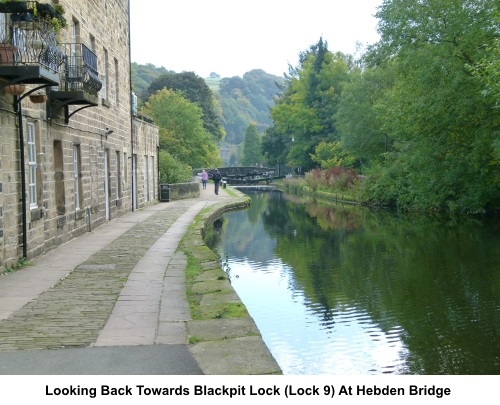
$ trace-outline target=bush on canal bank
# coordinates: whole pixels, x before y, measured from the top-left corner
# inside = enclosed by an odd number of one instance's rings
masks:
[[[294,194],[301,195],[313,195],[322,198],[338,202],[342,202],[365,205],[366,203],[362,197],[362,179],[353,172],[349,171],[339,171],[334,174],[330,172],[317,169],[307,173],[305,176],[299,177],[287,178],[276,182],[275,185],[278,189]]]

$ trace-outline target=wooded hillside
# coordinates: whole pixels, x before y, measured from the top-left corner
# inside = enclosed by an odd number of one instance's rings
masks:
[[[219,120],[226,133],[224,143],[232,145],[242,144],[248,124],[255,124],[260,134],[271,125],[270,109],[273,105],[283,83],[283,78],[269,74],[259,68],[246,73],[241,77],[236,76],[229,78],[217,78],[215,74],[204,80],[213,92],[218,104]],[[139,99],[139,105],[143,104],[149,92],[149,86],[163,75],[176,73],[161,67],[157,67],[151,64],[141,65],[132,63],[132,79],[134,89]]]

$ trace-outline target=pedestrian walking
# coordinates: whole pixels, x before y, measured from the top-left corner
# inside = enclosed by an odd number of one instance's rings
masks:
[[[212,178],[214,182],[215,188],[215,194],[218,195],[219,193],[219,187],[222,177],[220,173],[217,168],[216,168],[213,173]]]
[[[208,178],[208,174],[203,168],[201,175],[202,185],[203,189],[206,189]]]

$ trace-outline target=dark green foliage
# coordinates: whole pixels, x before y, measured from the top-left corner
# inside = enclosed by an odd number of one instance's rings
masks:
[[[205,101],[209,99],[208,95],[212,96],[211,105],[208,109],[208,114],[204,109],[204,126],[211,134],[215,133],[217,141],[223,138],[226,145],[242,145],[246,129],[252,123],[256,125],[258,132],[262,133],[272,122],[270,118],[270,110],[283,87],[283,78],[269,74],[259,69],[253,70],[244,74],[243,77],[221,78],[215,73],[211,73],[210,78],[202,79],[191,72],[185,72],[180,74],[161,68],[156,68],[153,64],[139,65],[133,63],[132,68],[132,78],[135,90],[139,98],[139,103],[141,107],[150,95],[164,86],[184,91],[184,96],[201,107],[208,105]],[[236,163],[237,157],[233,155],[232,164]],[[217,118],[218,123],[214,124],[214,114]],[[207,94],[206,90],[207,86],[211,92]],[[199,81],[205,81],[206,87]]]
[[[140,65],[136,63],[132,63],[131,70],[133,85],[134,90],[140,101],[141,106],[147,99],[148,97],[148,89],[152,81],[156,79],[160,76],[169,72],[163,67],[157,67],[152,64]]]
[[[181,162],[175,158],[168,152],[165,150],[160,150],[159,155],[159,184],[171,184],[188,182],[192,180],[192,170],[190,166]]]
[[[262,154],[266,160],[268,165],[285,164],[287,161],[287,155],[291,144],[291,140],[288,135],[277,133],[276,128],[273,126],[266,130],[262,138],[261,146],[261,150]]]
[[[323,141],[330,142],[339,140],[339,136],[334,119],[345,83],[349,80],[349,71],[354,68],[351,57],[340,53],[332,53],[327,50],[327,43],[320,39],[316,45],[311,46],[308,52],[299,55],[300,66],[295,69],[291,68],[285,85],[285,89],[275,106],[271,111],[271,117],[274,121],[273,130],[267,132],[266,138],[271,136],[281,138],[280,142],[274,142],[268,139],[264,140],[266,145],[281,143],[286,149],[286,161],[289,166],[300,167],[305,171],[317,166],[311,157],[315,150],[316,146]],[[269,159],[273,161],[280,160],[284,152],[273,148],[265,152]]]
[[[393,86],[395,78],[392,66],[388,66],[384,69],[368,69],[351,72],[350,82],[346,84],[335,117],[338,130],[340,135],[342,147],[355,155],[356,161],[361,163],[360,168],[383,159],[384,153],[389,151],[393,142],[388,133],[383,130],[380,116],[376,110],[376,106],[384,96],[385,92]]]
[[[268,74],[262,70],[256,69],[244,74],[242,78],[236,76],[231,78],[223,78],[220,83],[220,87],[219,91],[216,95],[222,110],[221,122],[226,132],[226,136],[225,141],[232,144],[242,144],[247,127],[251,124],[255,124],[258,132],[262,133],[272,122],[270,118],[270,109],[274,104],[276,98],[280,91],[279,84],[283,82],[283,78]]]
[[[315,147],[320,144],[329,146],[325,151],[341,146],[344,150],[337,151],[355,157],[356,165],[366,176],[363,189],[367,200],[410,210],[480,213],[500,206],[500,110],[498,106],[498,53],[500,37],[497,0],[385,0],[378,10],[380,42],[368,49],[361,63],[355,65],[349,56],[330,53],[322,40],[299,55],[299,66],[290,70],[283,94],[271,112],[273,126],[266,131],[263,140],[263,152],[270,162],[302,167],[303,171],[314,167],[310,154],[318,160],[327,155],[314,156]]]
[[[261,151],[261,139],[256,127],[254,124],[248,125],[245,135],[243,150],[242,165],[248,166],[252,166],[261,163],[263,158]]]
[[[224,138],[224,131],[220,124],[217,112],[216,103],[212,92],[204,80],[193,72],[183,72],[181,73],[167,73],[160,76],[152,81],[148,89],[148,97],[154,94],[158,91],[164,88],[178,92],[182,92],[183,96],[189,101],[198,105],[203,110],[203,127],[213,136],[215,140],[220,140]]]
[[[166,150],[178,160],[193,167],[214,167],[221,163],[219,152],[214,139],[203,127],[202,114],[201,108],[183,97],[181,93],[163,88],[149,98],[145,105],[140,112],[154,119],[155,124],[159,126],[159,146],[161,150]]]
[[[427,210],[445,210],[474,213],[482,212],[499,200],[499,162],[495,155],[495,143],[500,125],[500,112],[495,106],[495,98],[484,92],[484,83],[472,74],[478,63],[484,59],[498,33],[488,16],[498,5],[497,1],[430,0],[423,6],[408,0],[386,1],[379,12],[382,41],[367,54],[367,58],[377,74],[365,73],[365,79],[373,78],[391,74],[393,82],[366,107],[376,129],[371,131],[374,140],[385,133],[394,143],[373,170],[366,188],[370,199],[408,209]],[[371,135],[368,131],[356,135],[360,137]],[[350,134],[348,129],[343,140]]]

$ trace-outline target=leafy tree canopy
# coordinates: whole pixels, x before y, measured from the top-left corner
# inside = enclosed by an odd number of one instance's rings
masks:
[[[157,67],[152,64],[148,64],[142,65],[136,63],[132,63],[131,68],[131,72],[133,80],[133,87],[136,94],[140,100],[141,104],[149,97],[148,93],[148,89],[152,81],[156,79],[160,76],[169,72],[168,70],[163,67]]]
[[[280,92],[280,86],[283,82],[283,78],[269,74],[260,69],[255,69],[244,74],[242,78],[237,76],[229,78],[223,78],[220,83],[220,87],[216,95],[222,110],[221,122],[225,129],[227,135],[224,141],[234,144],[240,144],[243,142],[247,127],[251,124],[255,124],[258,132],[262,133],[265,129],[271,125],[270,110]]]
[[[183,183],[191,181],[192,177],[192,168],[188,165],[181,162],[172,156],[168,151],[164,150],[160,150],[158,159],[159,161],[159,182],[162,184],[168,184]]]
[[[248,126],[245,134],[245,138],[243,147],[243,151],[242,164],[248,166],[252,166],[256,164],[260,164],[262,162],[261,145],[261,139],[255,124],[252,124]]]
[[[327,43],[320,38],[318,43],[310,47],[308,52],[299,55],[300,64],[296,69],[291,68],[285,87],[285,91],[271,111],[271,117],[274,121],[273,130],[266,133],[266,137],[273,136],[283,137],[282,142],[287,148],[287,163],[291,166],[299,166],[306,170],[316,166],[311,157],[315,148],[321,141],[335,141],[340,139],[334,120],[343,87],[349,79],[349,71],[353,68],[351,58],[341,53],[332,53],[328,51]],[[277,143],[266,140],[264,144]],[[281,156],[281,151],[275,151]],[[272,156],[273,161],[277,156]],[[269,154],[274,152],[270,149]]]
[[[359,137],[372,135],[374,140],[386,133],[393,143],[371,178],[368,189],[372,198],[400,206],[425,210],[445,209],[466,212],[480,212],[499,199],[499,159],[495,153],[500,123],[500,111],[496,108],[493,94],[484,93],[484,83],[473,74],[484,60],[488,60],[490,50],[498,39],[498,27],[490,16],[498,7],[497,0],[429,0],[416,2],[408,0],[384,1],[377,14],[380,19],[379,28],[382,40],[366,54],[367,63],[377,71],[371,78],[391,74],[391,82],[367,108],[377,130],[356,135]]]
[[[204,167],[214,167],[220,165],[221,161],[215,141],[203,126],[201,107],[184,98],[182,94],[164,88],[150,97],[141,112],[152,118],[159,127],[160,143],[160,149],[168,151],[174,158],[195,168]]]
[[[197,104],[201,109],[203,113],[202,119],[204,128],[213,136],[215,140],[219,141],[224,138],[225,134],[219,120],[215,98],[212,92],[204,80],[198,76],[193,72],[183,72],[181,73],[166,73],[153,80],[150,85],[148,91],[149,96],[164,88],[178,92],[182,92],[185,98],[191,102]]]

